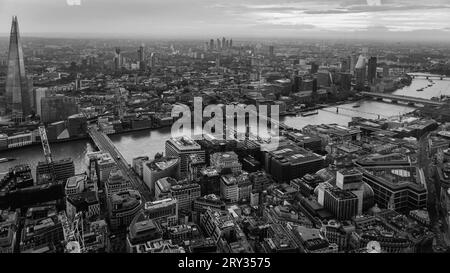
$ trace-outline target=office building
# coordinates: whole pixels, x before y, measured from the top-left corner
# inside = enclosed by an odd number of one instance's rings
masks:
[[[201,192],[200,185],[196,183],[190,183],[185,180],[178,182],[170,187],[170,196],[178,201],[178,208],[181,210],[191,211],[193,207],[193,203],[197,198],[201,196]]]
[[[317,85],[320,87],[329,87],[331,84],[331,75],[329,71],[325,70],[321,70],[317,72]]]
[[[364,56],[362,55],[360,55],[358,59],[357,63],[355,67],[356,87],[357,88],[361,90],[363,88],[364,88],[366,81],[366,60]]]
[[[220,193],[221,198],[230,202],[246,201],[250,201],[250,195],[252,191],[252,184],[247,173],[242,173],[238,174],[227,174],[221,176]]]
[[[338,245],[332,243],[330,244],[328,240],[321,234],[319,229],[318,229],[295,225],[292,227],[294,235],[299,242],[300,249],[302,253],[334,253],[338,252]]]
[[[138,59],[139,67],[141,70],[145,70],[146,67],[145,62],[145,50],[144,45],[141,45],[138,50],[137,53],[138,51]]]
[[[293,144],[286,145],[281,145],[277,150],[266,152],[266,170],[278,183],[287,182],[295,178],[300,178],[309,173],[315,173],[323,167],[324,159],[320,156],[312,152]]]
[[[147,156],[141,156],[139,157],[133,158],[132,163],[132,167],[133,169],[137,174],[140,178],[143,178],[143,167],[145,162],[149,161],[149,157]]]
[[[122,56],[120,48],[116,48],[115,51],[115,55],[113,60],[114,62],[114,70],[119,71],[122,69],[123,65],[123,56]]]
[[[338,245],[340,251],[347,251],[349,247],[350,243],[351,234],[355,231],[355,226],[349,221],[345,221],[341,222],[334,220],[329,220],[328,222],[324,223],[320,229],[322,234],[326,237],[329,242]]]
[[[196,154],[192,155],[191,154],[189,158],[188,169],[188,180],[190,181],[199,182],[202,176],[202,175],[201,171],[206,168],[206,164],[205,159]]]
[[[424,184],[418,182],[416,176],[417,169],[414,167],[407,167],[407,170],[401,171],[404,167],[399,167],[399,169],[396,173],[392,173],[390,168],[385,169],[382,165],[376,168],[365,169],[363,173],[363,181],[367,183],[373,190],[374,194],[374,203],[378,205],[381,208],[388,208],[396,211],[403,212],[416,209],[421,209],[427,207],[427,199],[428,193]]]
[[[272,57],[274,56],[274,46],[269,46],[269,56]]]
[[[144,204],[144,208],[142,213],[145,215],[146,219],[151,219],[156,221],[168,223],[170,225],[174,225],[178,223],[178,201],[173,198],[167,198],[165,199],[159,200],[151,202],[147,202]]]
[[[177,180],[171,177],[164,177],[156,181],[155,186],[155,200],[160,200],[165,199],[170,197],[171,191],[171,187],[177,183]]]
[[[337,172],[336,177],[336,186],[342,190],[350,191],[358,197],[358,210],[357,215],[361,215],[363,211],[364,197],[364,189],[363,174],[355,169],[345,169]]]
[[[153,221],[153,220],[142,217],[142,214],[138,214],[132,221],[128,229],[126,245],[127,245],[127,253],[138,253],[146,252],[141,249],[145,248],[145,244],[148,242],[160,240],[162,239],[163,232],[157,222]]]
[[[87,182],[88,178],[86,174],[82,174],[74,176],[68,178],[66,183],[65,186],[65,193],[66,197],[70,197],[69,196],[78,194],[84,191],[85,190],[85,186]]]
[[[219,195],[220,193],[220,175],[218,171],[214,168],[210,167],[206,167],[200,171],[200,178],[198,184],[200,185],[201,189],[201,194],[204,195],[211,194],[215,194]]]
[[[265,172],[261,171],[257,171],[259,172],[250,173],[249,175],[249,179],[252,184],[252,190],[255,192],[262,192],[267,189],[268,186],[272,183],[271,181]]]
[[[15,15],[12,19],[8,56],[8,61],[5,92],[5,113],[11,116],[13,121],[22,121],[27,115],[31,114],[33,106],[32,89],[32,80],[26,75],[23,52],[17,17]]]
[[[326,189],[324,193],[324,207],[331,212],[332,212],[337,220],[348,220],[357,215],[358,213],[358,197],[354,194],[352,192],[339,189],[340,188],[331,187]]]
[[[133,219],[142,208],[142,203],[141,196],[139,192],[135,190],[131,190],[127,189],[122,191],[117,192],[110,195],[108,199],[108,214],[110,226],[113,230],[123,229],[127,229]]]
[[[18,238],[17,233],[19,226],[19,221],[20,209],[14,211],[12,210],[0,210],[0,254],[5,253],[13,253],[16,246],[16,242]]]
[[[41,121],[45,123],[50,123],[58,121],[65,120],[69,117],[78,113],[79,109],[77,103],[76,98],[72,97],[62,96],[64,95],[54,95],[56,96],[42,97],[41,100],[41,114],[40,112]]]
[[[40,206],[38,207],[32,207],[27,210],[20,240],[20,252],[23,253],[48,252],[46,251],[60,252],[64,247],[62,243],[65,240],[64,223],[67,223],[67,218],[64,212],[57,214],[55,206]]]
[[[153,193],[155,192],[155,183],[160,179],[166,177],[171,177],[175,179],[180,178],[180,159],[172,156],[173,157],[164,157],[155,159],[152,161],[143,163],[143,178],[144,182],[149,190]]]
[[[37,88],[33,90],[34,96],[34,101],[36,114],[39,115],[42,113],[41,99],[47,97],[51,96],[54,93],[48,89],[50,88]]]
[[[86,117],[82,114],[76,114],[68,117],[67,122],[67,129],[70,137],[72,138],[76,138],[83,137],[87,135],[87,121]]]
[[[236,153],[231,151],[232,152],[228,152],[216,153],[212,154],[210,158],[210,166],[214,167],[219,173],[223,173],[221,172],[228,173],[238,173],[242,170],[242,166]]]
[[[214,194],[210,194],[197,198],[194,202],[194,206],[193,210],[199,214],[203,213],[209,208],[219,210],[225,210],[226,204],[220,198],[220,197]]]
[[[186,175],[188,172],[188,166],[190,155],[196,155],[201,158],[205,159],[205,151],[202,150],[200,145],[190,138],[185,136],[181,136],[183,137],[172,138],[166,141],[165,152],[166,156],[170,156],[180,158],[180,175]]]
[[[128,180],[123,174],[121,170],[117,169],[114,170],[111,170],[110,174],[109,172],[109,177],[105,185],[105,193],[107,197],[109,197],[113,194],[131,189],[131,184]]]
[[[201,215],[201,226],[208,236],[211,236],[217,242],[219,238],[223,237],[233,239],[231,238],[236,237],[235,233],[236,231],[235,227],[235,223],[232,216],[226,211],[222,211],[209,208]]]
[[[55,181],[67,181],[67,179],[75,175],[75,167],[74,163],[72,159],[63,159],[61,160],[54,161],[50,163],[44,162],[38,162],[36,169],[36,177],[37,185],[45,184],[46,183],[51,182],[53,177]]]
[[[370,57],[368,62],[368,66],[367,79],[369,83],[370,84],[374,84],[377,77],[377,58],[375,57]]]
[[[95,156],[97,160],[97,169],[99,181],[104,184],[108,179],[110,175],[111,170],[116,169],[117,165],[114,160],[109,153],[105,153],[101,152]]]
[[[352,85],[351,87],[352,74],[348,73],[338,73],[337,75],[339,87],[339,90],[343,92],[347,92],[351,91]]]
[[[99,216],[101,212],[100,209],[100,203],[96,192],[92,191],[84,191],[84,192],[73,194],[66,198],[66,213],[68,218],[72,220],[75,218],[77,213],[83,213],[83,216],[87,219],[92,219],[92,217]]]

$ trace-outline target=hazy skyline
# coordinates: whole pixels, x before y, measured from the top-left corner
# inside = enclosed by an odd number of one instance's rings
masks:
[[[12,15],[18,15],[20,29],[24,36],[40,35],[45,36],[65,36],[97,34],[104,36],[116,35],[192,38],[202,38],[219,36],[292,38],[299,37],[364,38],[385,38],[450,40],[450,3],[446,0],[431,0],[427,1],[411,0],[302,0],[295,1],[285,0],[229,0],[225,1],[215,0],[0,0],[0,33],[5,36],[9,33]]]

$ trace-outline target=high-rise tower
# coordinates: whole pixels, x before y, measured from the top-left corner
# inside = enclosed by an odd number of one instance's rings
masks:
[[[377,57],[370,57],[368,63],[368,73],[367,78],[369,83],[372,84],[375,82],[377,74]]]
[[[32,106],[31,100],[32,82],[27,76],[26,74],[23,55],[23,51],[20,36],[17,18],[15,15],[12,19],[12,24],[10,38],[8,61],[7,75],[6,79],[5,98],[6,105],[5,109],[7,114],[11,114],[13,120],[17,121],[21,121],[25,116],[30,114]]]

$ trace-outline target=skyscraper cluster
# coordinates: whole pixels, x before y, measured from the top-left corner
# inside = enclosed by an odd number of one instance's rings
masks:
[[[233,47],[233,41],[232,39],[228,40],[224,37],[221,39],[217,38],[215,43],[214,40],[215,39],[211,39],[208,45],[208,43],[207,42],[207,46],[211,51],[214,50],[219,50],[228,49]]]

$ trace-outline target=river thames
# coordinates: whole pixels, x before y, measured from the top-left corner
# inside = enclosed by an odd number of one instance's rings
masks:
[[[389,116],[396,116],[413,111],[416,108],[401,104],[393,104],[376,101],[362,101],[339,105],[339,113],[336,113],[336,107],[330,107],[319,110],[318,114],[306,117],[296,116],[281,117],[279,120],[289,126],[300,129],[309,124],[313,125],[335,123],[342,125],[347,125],[351,118],[357,116],[376,119],[379,114],[381,118]],[[163,128],[163,129],[139,131],[110,136],[111,140],[129,163],[136,156],[146,155],[152,158],[157,152],[164,152],[165,141],[171,137],[171,128]],[[86,166],[85,159],[85,154],[96,149],[88,139],[61,143],[50,144],[54,160],[70,157],[74,160],[77,174],[85,171]],[[428,88],[429,81],[423,78],[417,78],[412,81],[411,85],[398,90],[392,93],[393,94],[425,98],[437,97],[441,95],[450,95],[450,80],[434,80],[434,85]],[[37,163],[44,160],[42,149],[41,145],[35,145],[18,149],[0,153],[0,157],[16,158],[16,160],[0,164],[0,174],[5,172],[11,167],[17,164],[29,164],[33,171],[33,176]],[[361,104],[359,108],[352,108],[355,103]],[[422,87],[427,87],[422,91],[416,91]]]

